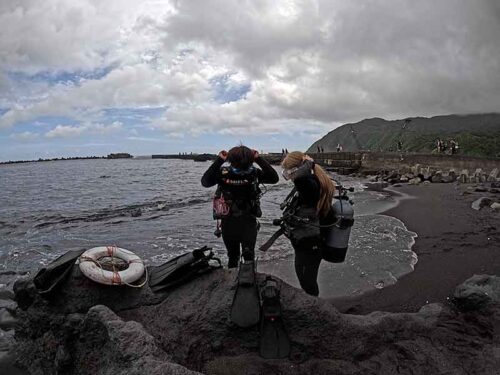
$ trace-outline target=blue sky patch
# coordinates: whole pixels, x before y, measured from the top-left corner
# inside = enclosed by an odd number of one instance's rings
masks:
[[[237,84],[231,81],[231,74],[225,74],[223,75],[217,76],[209,80],[209,82],[214,93],[214,98],[217,102],[222,104],[232,102],[238,101],[243,98],[250,90],[252,86],[248,83]]]
[[[7,77],[16,82],[26,81],[29,82],[43,82],[51,85],[62,84],[69,84],[78,85],[82,79],[85,80],[98,80],[104,77],[115,68],[112,66],[108,66],[89,71],[47,71],[41,72],[31,75],[21,72],[9,72]]]

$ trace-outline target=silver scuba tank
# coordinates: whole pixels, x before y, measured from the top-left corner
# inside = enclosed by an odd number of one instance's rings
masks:
[[[354,222],[354,209],[347,196],[341,195],[336,197],[332,203],[332,210],[335,217],[335,223],[327,227],[327,231],[324,231],[323,240],[323,253],[322,257],[326,261],[334,263],[339,263],[345,260],[351,229]]]

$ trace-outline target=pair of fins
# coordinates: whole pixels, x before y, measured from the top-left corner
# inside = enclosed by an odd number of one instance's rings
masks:
[[[153,292],[160,292],[185,283],[214,270],[222,267],[221,261],[215,257],[210,247],[205,246],[200,248],[176,257],[159,266],[152,266],[148,267],[149,285]],[[214,260],[218,265],[210,264]]]
[[[256,280],[255,263],[252,261],[242,261],[239,268],[237,285],[230,313],[231,321],[240,327],[245,328],[253,326],[260,322],[260,335],[259,352],[261,357],[267,359],[280,359],[289,357],[291,346],[288,334],[283,321],[280,299],[280,294],[276,280],[268,276],[261,286],[260,295]]]
[[[177,257],[159,266],[153,266],[149,267],[149,284],[152,290],[156,292],[178,285],[193,279],[200,275],[218,268],[222,267],[220,260],[214,257],[211,249],[205,246]],[[67,252],[59,257],[47,266],[38,271],[33,280],[35,286],[40,294],[48,297],[53,294],[69,275],[79,257],[87,249],[82,249]],[[213,260],[218,262],[218,267],[208,263]]]
[[[82,249],[78,250],[69,251],[59,257],[51,263],[38,271],[33,280],[34,284],[38,291],[38,293],[44,296],[51,296],[65,280],[67,278],[80,255],[86,250]]]

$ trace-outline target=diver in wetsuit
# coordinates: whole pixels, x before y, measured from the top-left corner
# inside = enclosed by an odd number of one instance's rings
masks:
[[[314,296],[319,296],[319,291],[317,280],[318,271],[322,258],[322,239],[330,226],[335,222],[335,216],[332,211],[332,201],[335,191],[335,186],[333,182],[322,168],[314,163],[313,159],[301,152],[295,151],[288,154],[282,162],[283,176],[293,182],[297,193],[291,205],[293,210],[292,222],[288,224],[291,229],[288,234],[295,252],[295,270],[302,289],[307,293]],[[303,217],[303,223],[293,218]]]
[[[279,176],[272,166],[264,159],[260,157],[258,152],[242,145],[232,148],[229,152],[221,151],[217,158],[204,174],[200,183],[205,187],[218,185],[216,196],[221,196],[228,207],[228,212],[221,217],[222,237],[228,253],[228,268],[234,268],[238,266],[241,250],[244,259],[248,261],[254,261],[254,252],[258,228],[257,218],[261,216],[259,183],[276,184],[279,180]],[[260,168],[253,167],[254,161]],[[227,161],[229,166],[222,166]]]

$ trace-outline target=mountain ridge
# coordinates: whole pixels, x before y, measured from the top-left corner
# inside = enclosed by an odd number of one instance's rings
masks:
[[[326,153],[336,151],[337,145],[341,145],[344,151],[398,151],[398,141],[401,141],[402,151],[409,152],[436,152],[436,142],[438,138],[447,141],[452,139],[459,143],[459,153],[465,155],[500,157],[500,113],[486,113],[482,114],[455,114],[426,117],[419,116],[393,120],[388,120],[378,117],[364,119],[356,123],[347,123],[331,131],[310,146],[307,152],[317,152],[317,146],[322,147]]]

